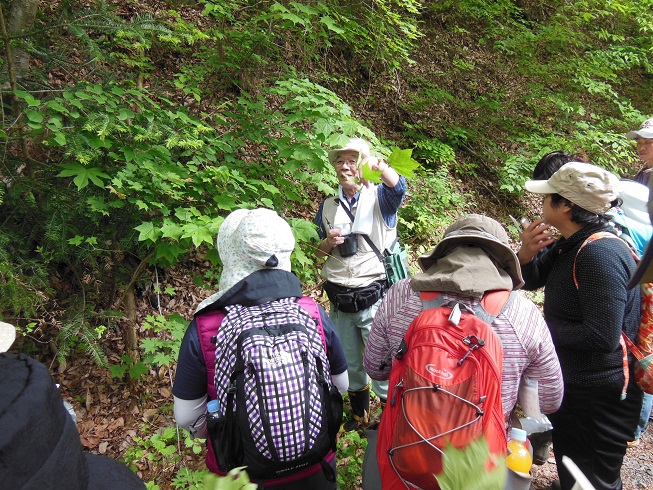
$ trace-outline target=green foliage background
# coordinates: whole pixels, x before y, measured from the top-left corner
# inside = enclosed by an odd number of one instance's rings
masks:
[[[11,29],[13,0],[1,0],[0,5],[8,34],[2,35],[0,159],[0,317],[19,326],[26,352],[42,343],[53,342],[61,360],[83,348],[100,365],[107,365],[101,341],[123,314],[125,290],[150,281],[155,273],[190,260],[198,251],[213,266],[198,283],[214,289],[221,266],[212,243],[223,218],[234,208],[264,206],[275,209],[289,220],[298,242],[292,266],[308,287],[318,281],[313,244],[316,235],[310,220],[320,200],[335,189],[335,175],[326,158],[326,151],[357,135],[369,140],[379,155],[389,157],[393,148],[412,149],[412,156],[421,166],[410,180],[410,195],[400,213],[400,235],[414,256],[429,249],[454,216],[491,207],[498,219],[524,211],[521,187],[539,157],[552,150],[582,151],[594,162],[621,174],[632,173],[637,165],[635,148],[623,135],[653,114],[653,0],[552,0],[548,2],[501,0],[378,0],[374,2],[304,1],[169,0],[151,5],[135,1],[40,2],[35,21],[17,33]],[[143,374],[138,362],[153,366],[171,363],[179,340],[178,321],[149,319],[140,328],[142,360],[126,359],[113,372]],[[30,70],[21,70],[16,54],[27,52]]]

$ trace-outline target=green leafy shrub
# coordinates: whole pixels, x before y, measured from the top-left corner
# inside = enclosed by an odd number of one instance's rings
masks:
[[[463,214],[467,206],[467,196],[459,192],[456,181],[451,177],[446,164],[434,171],[424,170],[421,174],[419,179],[411,183],[410,195],[400,210],[399,215],[399,225],[398,229],[403,242],[418,244],[424,242],[431,245],[436,238],[434,232],[451,222],[453,214]]]
[[[344,432],[338,437],[337,466],[337,480],[339,489],[348,490],[353,490],[361,487],[359,481],[362,474],[362,464],[365,451],[367,447],[367,439],[361,436],[358,431]]]

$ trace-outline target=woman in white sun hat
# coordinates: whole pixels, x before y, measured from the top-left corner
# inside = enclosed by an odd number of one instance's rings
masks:
[[[563,166],[547,180],[530,180],[525,185],[527,191],[543,195],[542,216],[523,231],[519,257],[526,289],[532,290],[545,286],[544,313],[561,365],[565,390],[562,404],[559,411],[549,416],[553,426],[553,445],[562,490],[572,489],[574,480],[562,462],[563,455],[571,458],[597,489],[622,489],[620,470],[627,447],[637,424],[642,401],[642,393],[635,383],[634,376],[626,376],[628,364],[633,365],[634,360],[622,346],[621,337],[622,331],[634,339],[640,323],[640,294],[638,290],[628,290],[628,282],[636,264],[627,245],[615,235],[604,214],[618,203],[618,178],[610,172],[588,163],[570,162]],[[554,244],[552,228],[557,229],[561,236]]]

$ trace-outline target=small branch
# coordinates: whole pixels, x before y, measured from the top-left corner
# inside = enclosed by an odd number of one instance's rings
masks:
[[[151,251],[141,262],[138,266],[134,272],[130,281],[121,296],[117,303],[116,307],[119,307],[123,302],[128,291],[130,291],[133,287],[140,275],[147,265],[148,261],[151,259],[154,254],[154,251]]]

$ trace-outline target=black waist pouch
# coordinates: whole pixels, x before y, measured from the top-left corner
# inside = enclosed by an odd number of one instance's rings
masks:
[[[386,289],[386,285],[385,281],[376,281],[367,286],[359,288],[349,288],[327,281],[324,286],[324,290],[333,306],[340,311],[348,313],[352,313],[364,310],[370,307],[381,299]]]

